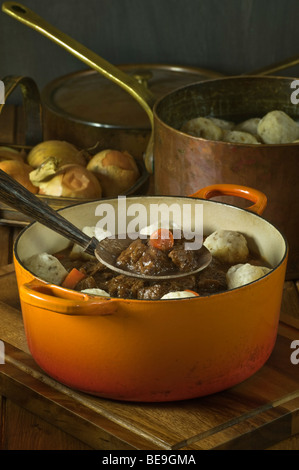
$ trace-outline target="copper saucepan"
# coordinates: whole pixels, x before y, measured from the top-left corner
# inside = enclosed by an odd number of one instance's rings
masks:
[[[268,194],[269,204],[264,215],[266,219],[280,228],[287,237],[290,247],[290,252],[287,278],[292,279],[299,278],[299,258],[297,221],[299,217],[299,190],[297,185],[299,144],[267,145],[251,145],[216,142],[190,136],[178,130],[183,122],[193,117],[212,114],[217,117],[235,119],[260,116],[274,109],[282,109],[296,119],[299,115],[299,106],[291,103],[291,78],[248,76],[215,79],[192,84],[174,91],[156,101],[152,93],[135,78],[109,63],[76,41],[54,27],[26,7],[16,2],[5,2],[2,6],[3,11],[36,30],[66,49],[84,63],[121,87],[137,100],[148,116],[153,131],[144,156],[147,169],[155,172],[155,193],[160,194],[171,194],[184,195],[193,193],[196,188],[218,183],[232,183],[256,188]],[[259,75],[275,72],[298,62],[298,57],[293,57],[287,61],[256,71]]]
[[[14,260],[23,317],[28,344],[33,357],[43,370],[57,380],[71,387],[92,394],[112,399],[149,402],[169,401],[193,398],[217,392],[233,386],[249,377],[262,367],[271,353],[276,340],[287,259],[288,249],[284,237],[276,228],[260,216],[265,204],[265,196],[257,190],[231,185],[216,185],[204,189],[190,197],[150,196],[126,198],[127,204],[142,203],[149,211],[151,204],[165,204],[169,207],[174,201],[182,208],[184,204],[203,204],[204,230],[205,236],[218,228],[236,230],[246,234],[251,248],[257,249],[273,268],[270,273],[256,281],[239,288],[208,296],[174,300],[139,300],[95,297],[46,283],[27,270],[23,262],[29,256],[44,252],[52,253],[66,247],[67,240],[39,223],[34,223],[25,229],[16,240],[14,248]],[[94,201],[62,209],[61,214],[81,229],[85,226],[95,226],[98,220],[94,211],[100,202]],[[227,195],[242,196],[255,202],[249,211],[208,199],[215,195]],[[118,219],[118,199],[104,200],[112,206]],[[131,218],[127,215],[127,224]]]

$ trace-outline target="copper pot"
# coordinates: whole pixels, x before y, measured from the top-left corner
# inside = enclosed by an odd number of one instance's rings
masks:
[[[42,252],[54,252],[67,246],[68,241],[48,228],[38,223],[33,223],[18,236],[14,246],[14,261],[27,340],[32,355],[42,369],[57,380],[71,387],[95,395],[120,400],[154,402],[188,399],[218,392],[241,382],[259,370],[267,360],[273,349],[276,339],[288,252],[286,241],[277,229],[259,215],[263,210],[265,199],[264,195],[249,188],[226,185],[217,185],[198,192],[191,197],[151,196],[127,198],[127,205],[137,201],[149,209],[151,204],[163,203],[169,206],[173,204],[203,204],[204,235],[221,228],[236,230],[247,234],[251,248],[256,247],[274,268],[270,273],[256,281],[239,288],[205,297],[171,300],[129,300],[117,298],[110,299],[91,296],[46,283],[31,273],[24,265],[24,258]],[[87,225],[94,226],[97,222],[95,210],[99,202],[94,201],[62,209],[61,214],[80,228]],[[213,194],[225,194],[240,195],[256,202],[249,210],[244,210],[221,202],[208,200]],[[118,199],[104,200],[113,206],[118,219]]]
[[[218,182],[238,184],[254,187],[266,193],[269,201],[264,217],[283,231],[290,245],[290,252],[287,278],[297,279],[299,275],[299,250],[298,241],[299,195],[298,177],[299,163],[299,145],[295,143],[276,145],[255,145],[235,144],[217,141],[211,141],[191,136],[179,131],[184,122],[197,116],[213,115],[221,118],[239,122],[250,117],[260,117],[272,110],[279,109],[284,111],[295,119],[299,119],[299,107],[291,102],[292,78],[249,76],[241,76],[211,80],[184,87],[169,94],[158,101],[154,107],[154,144],[155,190],[158,194],[190,194],[199,186],[213,185]]]
[[[84,70],[59,77],[47,84],[43,90],[41,96],[43,107],[43,127],[45,140],[56,139],[67,140],[81,148],[92,147],[96,145],[100,149],[111,148],[129,151],[134,157],[142,159],[151,134],[151,124],[148,115],[132,96],[114,83],[93,70]],[[157,64],[124,64],[117,67],[135,79],[151,92],[156,100],[168,93],[178,88],[198,81],[204,78],[220,76],[216,73],[193,67]]]

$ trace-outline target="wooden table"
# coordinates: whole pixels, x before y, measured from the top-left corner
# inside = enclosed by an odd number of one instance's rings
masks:
[[[292,280],[285,283],[278,338],[272,355],[260,371],[242,383],[226,391],[210,396],[181,402],[148,404],[120,402],[97,398],[68,388],[49,377],[37,366],[28,349],[23,326],[12,258],[13,240],[20,229],[0,224],[0,346],[5,352],[5,363],[0,366],[0,449],[57,449],[146,450],[163,452],[172,450],[189,451],[220,449],[299,449],[299,364],[291,362],[291,354],[297,352],[290,347],[293,340],[299,341],[299,306],[298,283]],[[293,357],[299,360],[299,353]]]

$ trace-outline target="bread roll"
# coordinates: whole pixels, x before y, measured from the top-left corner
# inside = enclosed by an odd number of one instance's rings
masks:
[[[38,182],[39,193],[39,194],[44,195],[58,197],[65,197],[83,199],[97,199],[102,197],[102,189],[98,180],[94,174],[81,165],[63,165],[49,180]]]
[[[9,175],[33,194],[38,194],[38,188],[31,183],[29,175],[33,168],[22,161],[16,160],[5,160],[0,162],[0,169]]]
[[[114,197],[124,193],[127,190],[136,182],[140,175],[137,165],[133,157],[126,151],[122,152],[115,150],[107,149],[96,154],[90,161],[87,166],[87,169],[95,174],[101,185],[104,197]]]
[[[0,146],[0,161],[9,160],[17,160],[21,162],[24,162],[25,154],[23,151],[20,152],[15,149],[8,147],[4,146]]]
[[[38,167],[45,162],[48,158],[53,157],[55,158],[60,166],[66,164],[73,163],[78,164],[84,166],[86,165],[86,160],[83,152],[79,150],[73,145],[69,142],[57,140],[49,140],[40,143],[33,147],[29,153],[27,158],[27,162],[34,168]]]

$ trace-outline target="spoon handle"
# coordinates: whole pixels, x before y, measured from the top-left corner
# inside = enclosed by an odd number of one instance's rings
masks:
[[[0,200],[32,219],[39,222],[73,242],[79,245],[92,254],[94,254],[94,249],[90,244],[93,239],[92,239],[86,235],[79,229],[36,196],[3,171],[0,169]]]

